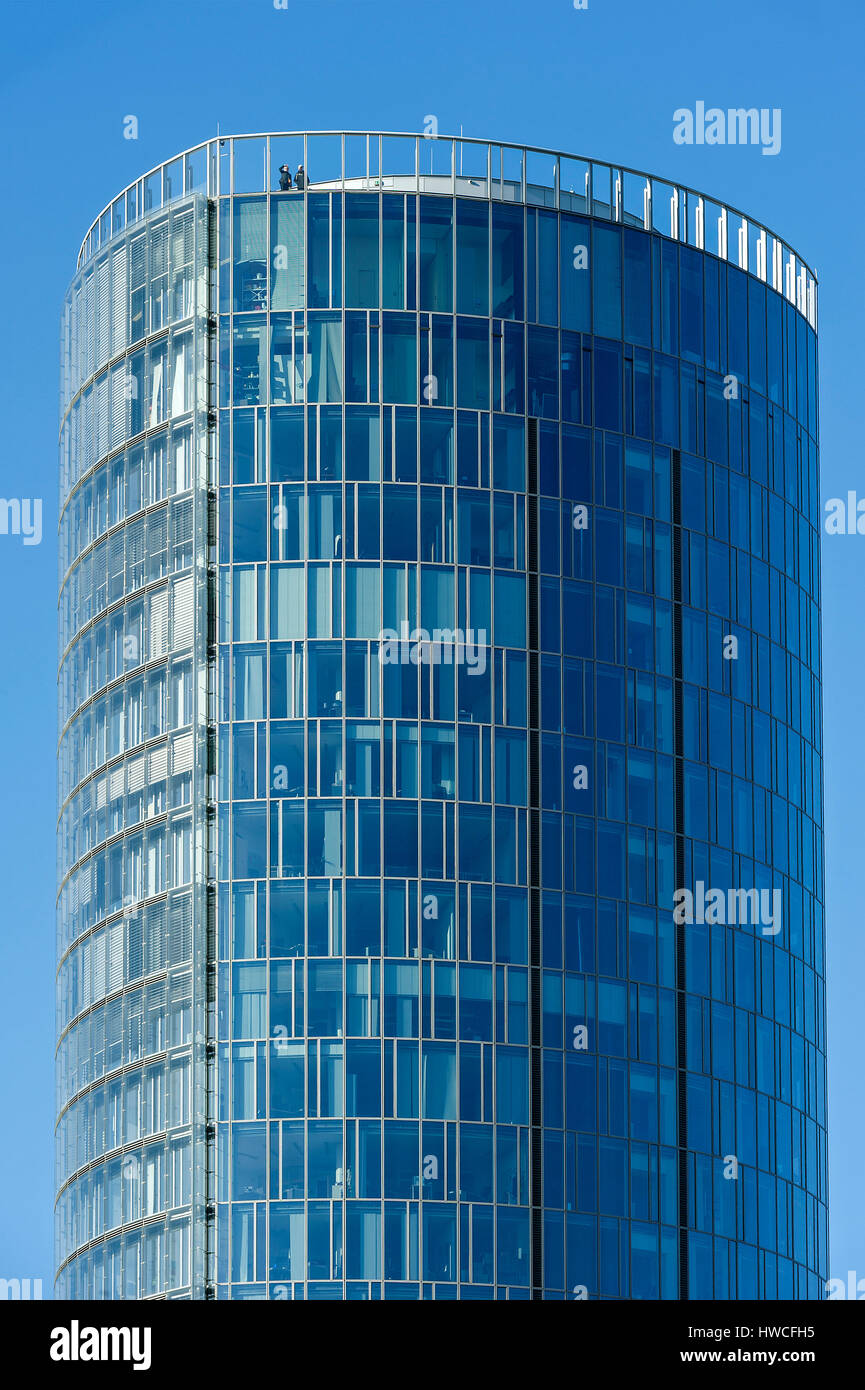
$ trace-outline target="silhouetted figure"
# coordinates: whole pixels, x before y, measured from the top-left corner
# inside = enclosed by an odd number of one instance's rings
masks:
[[[289,191],[292,187],[292,180],[289,165],[285,164],[280,167],[279,187],[281,191]]]
[[[303,190],[306,185],[306,175],[302,164],[299,164],[295,177],[295,187],[299,190]]]

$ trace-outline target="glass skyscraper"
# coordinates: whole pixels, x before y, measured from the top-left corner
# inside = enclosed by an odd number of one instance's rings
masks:
[[[818,1299],[828,1271],[815,276],[781,239],[736,211],[642,173],[545,151],[450,138],[328,132],[213,139],[134,182],[91,226],[63,314],[59,640],[58,1297],[272,1299]]]

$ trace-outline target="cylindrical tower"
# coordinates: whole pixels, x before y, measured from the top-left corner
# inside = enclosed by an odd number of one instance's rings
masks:
[[[64,321],[61,459],[58,1294],[75,1298],[821,1298],[827,1269],[815,280],[784,242],[737,212],[640,173],[545,151],[439,137],[328,133],[225,138],[195,149],[137,181],[96,220],[83,246]]]

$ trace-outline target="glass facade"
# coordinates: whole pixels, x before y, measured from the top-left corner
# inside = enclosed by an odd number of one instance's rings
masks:
[[[277,1299],[819,1299],[827,1272],[825,1043],[815,286],[809,270],[771,233],[685,189],[575,158],[468,141],[331,133],[227,139],[193,151],[137,182],[98,219],[85,242],[64,318],[61,553],[58,1296]],[[302,161],[310,176],[303,190],[280,191],[279,166]],[[680,921],[683,889],[698,908]]]
[[[207,589],[208,210],[205,198],[192,195],[122,231],[72,282],[63,318],[59,639],[57,1107],[57,1297],[137,1298],[165,1290],[188,1293],[204,1273],[203,1205],[205,1190],[206,1057]]]

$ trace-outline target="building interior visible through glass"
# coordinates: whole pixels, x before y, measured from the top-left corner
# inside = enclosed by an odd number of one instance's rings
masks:
[[[773,234],[688,190],[567,156],[476,142],[355,134],[214,140],[137,181],[96,220],[83,247],[63,318],[60,557],[57,1238],[58,1298],[820,1299],[828,1269],[815,283],[811,271]],[[673,921],[673,893],[698,886],[781,891],[781,926]]]

